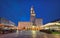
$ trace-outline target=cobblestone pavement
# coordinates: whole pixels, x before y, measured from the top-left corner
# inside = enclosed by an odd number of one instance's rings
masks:
[[[16,33],[12,33],[0,35],[0,38],[60,38],[60,34],[48,34],[38,31],[17,31]]]

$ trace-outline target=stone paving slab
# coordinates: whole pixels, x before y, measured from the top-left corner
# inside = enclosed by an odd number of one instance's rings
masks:
[[[25,31],[20,32],[22,31],[18,32],[18,34],[16,31],[16,33],[4,34],[0,36],[0,38],[60,38],[60,34],[48,34],[41,32],[36,32],[36,34],[33,34],[29,31],[27,31],[23,32]]]

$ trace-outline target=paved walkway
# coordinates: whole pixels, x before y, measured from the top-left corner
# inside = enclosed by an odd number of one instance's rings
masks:
[[[37,31],[17,31],[16,33],[12,33],[8,34],[0,35],[0,38],[60,38],[60,34],[55,34],[57,35],[52,34],[48,34]]]

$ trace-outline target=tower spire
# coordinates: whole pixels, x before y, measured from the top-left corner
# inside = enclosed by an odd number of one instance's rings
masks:
[[[31,10],[30,14],[31,12],[31,16],[35,16],[35,14],[34,7],[32,5],[30,10]]]

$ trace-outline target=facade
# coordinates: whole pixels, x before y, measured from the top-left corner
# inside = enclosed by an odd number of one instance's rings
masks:
[[[53,21],[49,23],[48,23],[43,26],[45,30],[46,29],[49,29],[60,30],[60,19],[58,19]]]
[[[12,28],[16,29],[15,23],[11,21],[4,18],[1,18],[0,16],[0,28],[7,29],[14,29]]]
[[[33,5],[30,10],[30,21],[28,22],[19,22],[18,24],[18,28],[28,27],[35,26],[39,26],[43,25],[42,20],[42,18],[36,18],[36,14],[35,13]]]
[[[49,23],[44,25],[43,28],[46,29],[51,29],[56,30],[60,30],[60,23],[52,22],[54,23]]]
[[[36,18],[35,23],[35,25],[40,26],[42,26],[43,25],[42,20],[42,18]]]
[[[30,22],[19,22],[18,24],[18,28],[21,29],[29,27],[31,25]]]
[[[1,18],[0,16],[0,24],[7,25],[14,26],[15,24],[15,23],[11,21],[4,18]]]
[[[9,21],[5,19],[0,17],[0,24],[8,25]]]

